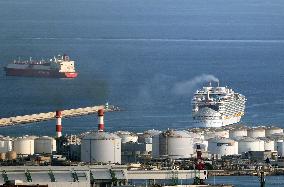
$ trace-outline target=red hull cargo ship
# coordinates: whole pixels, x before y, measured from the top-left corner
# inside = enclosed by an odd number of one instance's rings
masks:
[[[11,63],[10,63],[3,69],[6,71],[6,75],[9,76],[17,76],[36,77],[40,77],[61,78],[76,78],[78,74],[75,70],[75,65],[74,67],[75,62],[70,59],[69,56],[65,55],[57,55],[59,56],[53,58],[48,61],[43,60],[37,61],[31,59],[26,61],[15,60]]]

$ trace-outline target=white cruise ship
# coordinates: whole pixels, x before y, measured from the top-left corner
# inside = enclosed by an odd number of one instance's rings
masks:
[[[218,87],[212,87],[210,82],[209,87],[204,87],[201,89],[196,91],[192,100],[192,114],[194,122],[197,126],[208,127],[219,127],[239,122],[241,118],[244,114],[246,100],[244,96],[240,94],[233,91],[233,90],[226,87],[220,87],[218,82]]]

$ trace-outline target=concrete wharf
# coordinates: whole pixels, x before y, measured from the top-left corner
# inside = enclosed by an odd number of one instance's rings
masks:
[[[158,180],[177,179],[182,180],[191,179],[198,176],[203,179],[207,178],[207,170],[139,170],[127,170],[127,166],[121,165],[106,165],[96,166],[92,165],[90,166],[1,166],[0,171],[2,174],[2,178],[0,175],[0,185],[3,184],[9,180],[17,181],[21,181],[22,186],[26,184],[33,185],[47,185],[53,187],[90,187],[90,183],[113,182],[125,181],[132,180]]]
[[[22,124],[44,121],[55,119],[55,110],[54,112],[50,112],[34,114],[29,115],[17,116],[5,118],[0,118],[0,127],[7,126],[17,125]],[[62,116],[63,118],[67,118],[79,116],[90,115],[98,112],[99,109],[104,109],[106,113],[107,112],[117,111],[120,109],[119,108],[112,105],[98,105],[100,106],[95,106],[80,108],[72,109],[62,110]]]

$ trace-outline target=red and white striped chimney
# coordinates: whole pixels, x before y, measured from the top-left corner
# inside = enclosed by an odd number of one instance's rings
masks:
[[[56,116],[55,117],[57,118],[56,131],[56,137],[58,138],[62,136],[62,112],[58,110],[56,112]]]
[[[98,112],[98,130],[99,132],[103,132],[104,130],[104,109],[99,109]]]

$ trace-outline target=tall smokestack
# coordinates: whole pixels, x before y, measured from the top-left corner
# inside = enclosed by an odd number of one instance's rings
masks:
[[[98,112],[98,130],[99,132],[103,132],[104,130],[104,109],[99,109]]]
[[[62,123],[61,125],[62,119],[62,112],[58,110],[56,112],[56,116],[55,117],[57,118],[56,131],[56,137],[58,138],[62,136]]]

